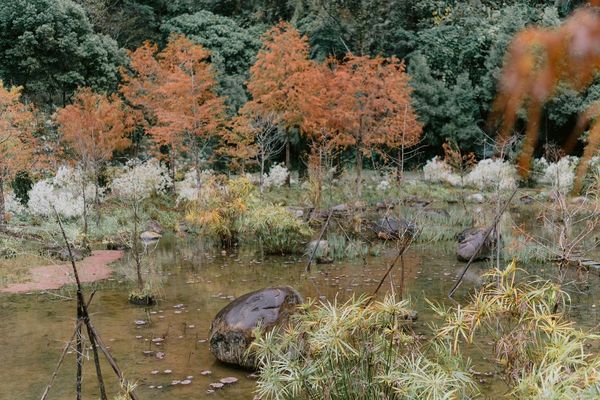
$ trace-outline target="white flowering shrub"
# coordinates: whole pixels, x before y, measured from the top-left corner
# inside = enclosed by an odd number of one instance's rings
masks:
[[[384,192],[390,189],[391,187],[390,181],[386,179],[382,179],[384,180],[380,181],[376,188],[378,192],[379,191]]]
[[[465,185],[473,186],[481,190],[509,190],[517,187],[517,175],[516,168],[509,163],[501,159],[484,159],[477,164],[465,178]]]
[[[454,186],[461,186],[461,179],[459,175],[453,172],[452,168],[443,160],[437,157],[432,158],[434,159],[429,160],[423,168],[424,180],[429,182],[438,183],[448,183]]]
[[[5,209],[7,213],[14,214],[21,214],[25,211],[25,207],[22,205],[13,192],[5,193],[4,198]]]
[[[133,160],[128,162],[124,172],[112,181],[111,188],[114,194],[118,197],[124,200],[135,201],[140,201],[156,193],[164,193],[168,188],[172,186],[172,181],[166,168],[156,159],[151,159],[143,163],[138,160]]]
[[[550,185],[553,189],[563,193],[567,193],[572,189],[575,179],[576,169],[579,159],[573,156],[567,156],[562,158],[557,162],[548,164],[544,172],[541,176],[538,182],[544,184]]]
[[[177,194],[177,203],[184,201],[193,201],[198,199],[198,188],[196,170],[192,169],[185,174],[184,180],[175,183],[175,190]],[[214,175],[214,170],[202,170],[200,174],[200,180],[201,186],[206,182],[210,180]]]
[[[76,169],[65,166],[61,166],[58,170],[55,177],[48,179],[36,182],[29,193],[28,209],[34,215],[48,217],[53,217],[54,213],[53,206],[62,218],[74,218],[83,215],[84,206],[90,207],[95,196],[95,190],[94,186],[85,176],[80,169]]]
[[[276,164],[271,167],[268,175],[264,173],[263,180],[263,187],[265,188],[278,187],[282,187],[286,182],[289,175],[288,169],[284,166],[280,164]]]

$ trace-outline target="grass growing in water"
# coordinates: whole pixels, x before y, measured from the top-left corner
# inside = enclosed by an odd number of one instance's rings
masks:
[[[433,346],[423,353],[408,329],[411,323],[408,317],[411,312],[408,301],[398,301],[390,295],[380,302],[374,302],[367,306],[367,298],[352,299],[343,304],[333,303],[308,304],[298,313],[292,316],[289,327],[281,332],[272,331],[258,337],[253,347],[257,354],[261,371],[256,393],[263,399],[381,399],[426,398],[464,398],[475,392],[475,384],[467,372],[460,372],[460,364],[451,356],[450,349],[440,346]]]

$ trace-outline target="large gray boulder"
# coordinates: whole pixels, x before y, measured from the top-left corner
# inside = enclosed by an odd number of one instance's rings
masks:
[[[246,352],[254,339],[253,330],[259,326],[266,331],[287,323],[289,317],[304,300],[294,288],[287,286],[280,287],[270,287],[246,294],[234,300],[217,314],[211,325],[209,340],[209,347],[212,354],[222,362],[233,364],[246,368],[256,368],[256,358]]]
[[[470,228],[465,230],[458,235],[457,256],[458,260],[466,262],[470,260],[472,256],[476,253],[478,247],[483,242],[481,249],[477,253],[473,261],[486,259],[490,257],[493,247],[495,239],[495,236],[493,232],[485,239],[484,239],[486,228]]]

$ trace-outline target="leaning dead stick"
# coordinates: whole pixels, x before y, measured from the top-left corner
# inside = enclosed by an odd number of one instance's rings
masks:
[[[58,362],[52,374],[51,378],[44,391],[42,395],[41,400],[45,400],[50,390],[54,383],[55,379],[67,353],[73,341],[80,330],[81,326],[84,322],[82,320],[78,320],[75,328],[73,333],[71,337],[65,345],[62,352]],[[95,290],[91,295],[87,304],[88,308],[92,300],[95,293]]]
[[[412,239],[407,240],[409,241],[404,242],[398,253],[388,268],[386,272],[380,281],[378,285],[367,301],[365,306],[368,306],[375,297],[383,284],[395,266],[398,260],[401,258],[412,242]]]
[[[107,400],[108,398],[106,392],[101,370],[97,348],[95,335],[92,331],[87,307],[83,298],[83,292],[78,272],[72,251],[59,215],[54,207],[54,212],[62,234],[63,239],[67,247],[68,252],[77,286],[77,316],[78,320],[82,320],[86,327],[91,345],[94,358],[94,362],[100,391],[100,396],[101,400]],[[77,399],[79,400],[81,395],[81,385],[82,367],[81,358],[79,355],[77,366]],[[77,335],[77,344],[78,356],[81,349],[81,340],[79,335]],[[81,327],[78,328],[80,331]]]
[[[326,230],[330,220],[333,213],[333,208],[331,208],[325,223],[324,224],[321,231],[310,257],[305,268],[305,272],[310,272],[313,259],[319,247],[322,238]]]
[[[517,192],[518,188],[515,188],[512,193],[508,200],[505,202],[503,206],[496,215],[492,223],[486,230],[483,238],[479,244],[471,257],[462,271],[453,287],[450,291],[448,295],[449,298],[452,298],[462,281],[468,269],[476,257],[479,253],[492,231],[496,228],[499,221],[502,216],[506,210]]]

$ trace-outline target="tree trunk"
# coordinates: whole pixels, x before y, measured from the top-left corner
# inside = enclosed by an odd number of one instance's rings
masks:
[[[264,191],[264,177],[265,163],[265,159],[264,150],[261,150],[261,159],[260,161],[261,165],[259,182],[260,186],[260,192],[263,193]]]
[[[134,226],[132,242],[132,250],[135,258],[136,268],[137,282],[140,295],[143,291],[144,286],[141,271],[141,257],[138,248],[138,241],[139,237],[138,230],[138,203],[136,198],[133,205],[134,219]]]
[[[360,147],[357,147],[356,160],[356,186],[357,196],[360,200],[362,189],[362,151]]]
[[[4,180],[2,176],[0,174],[0,231],[6,230],[5,229],[5,223],[6,225],[5,216],[6,211],[5,207],[4,190],[3,186],[4,184]]]
[[[85,191],[86,187],[85,182],[82,178],[81,182],[82,188],[83,211],[83,221],[84,225],[83,229],[84,237],[87,238],[88,232],[88,222],[87,209],[88,203]]]
[[[288,175],[286,179],[286,185],[290,186],[291,158],[291,145],[289,139],[289,135],[285,135],[285,161],[286,167],[288,171]]]
[[[96,167],[94,170],[94,187],[95,191],[94,196],[94,204],[96,215],[96,227],[98,227],[99,226],[101,217],[100,212],[99,186],[99,173]]]
[[[397,174],[396,178],[398,183],[401,182],[403,176],[404,158],[404,145],[402,145],[397,154],[398,160],[397,170]]]

